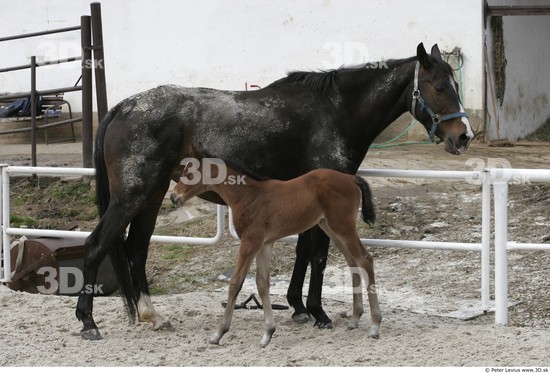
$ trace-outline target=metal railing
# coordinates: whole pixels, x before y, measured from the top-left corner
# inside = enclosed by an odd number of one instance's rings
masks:
[[[359,169],[358,175],[369,177],[400,178],[414,178],[474,181],[482,185],[482,199],[481,214],[482,222],[481,243],[442,242],[380,239],[362,239],[363,244],[370,246],[383,247],[472,251],[481,253],[481,307],[483,311],[489,311],[489,300],[491,213],[491,185],[494,190],[495,212],[495,323],[507,325],[508,299],[508,277],[507,250],[550,250],[550,244],[517,243],[508,241],[508,222],[507,218],[508,184],[518,178],[532,182],[550,182],[550,169],[529,170],[492,168],[481,171],[438,171],[416,170],[387,170]],[[0,165],[0,193],[1,197],[0,214],[1,229],[0,242],[3,253],[3,267],[0,273],[0,281],[7,282],[10,278],[10,235],[38,235],[46,237],[87,237],[90,232],[81,232],[54,230],[14,228],[10,227],[9,184],[10,175],[44,175],[57,176],[78,175],[95,176],[95,169],[88,168],[22,167],[18,166]],[[202,245],[214,245],[222,239],[225,229],[225,206],[217,206],[217,229],[214,237],[189,237],[152,235],[151,241],[165,243],[182,243]],[[231,214],[229,214],[229,231],[233,237],[238,238],[234,228]],[[289,242],[295,241],[297,236],[292,236],[282,239]]]
[[[30,57],[30,64],[1,68],[0,73],[27,69],[31,70],[30,88],[28,92],[0,96],[0,100],[4,101],[30,97],[31,110],[30,117],[30,127],[0,131],[0,135],[27,132],[31,132],[31,166],[37,166],[36,132],[39,130],[82,121],[82,133],[83,167],[93,167],[93,137],[92,104],[92,69],[94,69],[96,78],[96,93],[99,122],[107,112],[107,102],[104,63],[103,38],[102,31],[101,8],[100,3],[91,3],[91,16],[81,16],[81,25],[4,37],[0,37],[0,42],[3,42],[52,34],[76,31],[81,31],[81,41],[82,55],[37,63],[35,55]],[[37,124],[37,102],[39,96],[57,94],[82,90],[82,117],[64,120],[39,126]],[[81,60],[81,85],[76,84],[71,87],[64,87],[38,91],[36,87],[36,71],[38,67],[72,62]]]

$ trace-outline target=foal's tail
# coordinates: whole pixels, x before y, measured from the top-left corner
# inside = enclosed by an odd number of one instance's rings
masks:
[[[372,199],[372,196],[369,185],[364,179],[358,176],[354,177],[356,183],[359,187],[361,191],[362,197],[362,218],[365,223],[374,224],[376,215]]]
[[[108,251],[121,291],[126,308],[131,322],[135,321],[137,301],[137,297],[133,290],[133,284],[132,275],[130,271],[131,265],[130,261],[125,251],[125,242],[124,235],[120,234],[112,244]],[[109,181],[107,171],[104,155],[104,144],[105,132],[109,124],[117,114],[119,109],[119,104],[109,111],[98,127],[95,146],[94,158],[96,174],[96,201],[98,208],[100,218],[104,215],[109,205],[110,197]]]

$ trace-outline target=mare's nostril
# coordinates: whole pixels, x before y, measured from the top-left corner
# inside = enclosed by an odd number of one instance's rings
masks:
[[[459,136],[459,146],[467,148],[471,140],[469,136],[465,133],[463,133],[463,134]]]

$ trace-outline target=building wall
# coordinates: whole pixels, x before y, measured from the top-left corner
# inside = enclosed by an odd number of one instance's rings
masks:
[[[488,121],[487,134],[488,139],[501,139],[516,140],[530,134],[550,118],[550,70],[549,66],[550,56],[550,43],[548,39],[550,35],[550,16],[502,16],[504,43],[504,52],[506,61],[505,78],[505,88],[502,106],[496,98],[496,91],[494,85],[494,61],[492,53],[493,43],[493,36],[490,25],[490,19],[487,23],[487,42],[490,65],[492,70],[493,84],[493,91],[489,88],[487,106]],[[508,0],[491,1],[489,5],[548,5],[549,1],[541,1],[531,0],[527,2]],[[495,106],[490,94],[495,95]]]
[[[436,42],[442,50],[450,51],[456,46],[460,47],[464,56],[462,75],[465,107],[472,110],[482,110],[482,9],[480,0],[449,1],[429,0],[337,0],[280,1],[257,0],[213,0],[204,2],[187,0],[130,1],[102,1],[109,106],[132,94],[164,83],[234,90],[243,90],[246,83],[264,86],[286,74],[290,70],[313,70],[335,68],[348,64],[413,56],[417,45],[421,41],[429,48]],[[2,36],[70,26],[79,24],[81,15],[89,13],[89,0],[30,0],[9,6],[9,12],[0,12],[0,32]],[[0,43],[0,67],[25,64],[33,53],[40,61],[80,54],[79,32]],[[38,74],[38,89],[73,85],[79,76],[79,63],[58,67],[42,67]],[[0,75],[0,93],[29,90],[29,71]],[[68,95],[78,112],[80,96],[75,93]]]

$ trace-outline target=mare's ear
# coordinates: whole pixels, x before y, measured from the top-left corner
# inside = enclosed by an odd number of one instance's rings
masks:
[[[434,44],[432,47],[431,51],[431,55],[434,59],[442,61],[442,56],[439,48],[437,44]]]
[[[425,49],[423,43],[419,43],[417,47],[417,56],[418,60],[422,66],[426,69],[430,69],[433,64],[433,63],[430,58]]]

